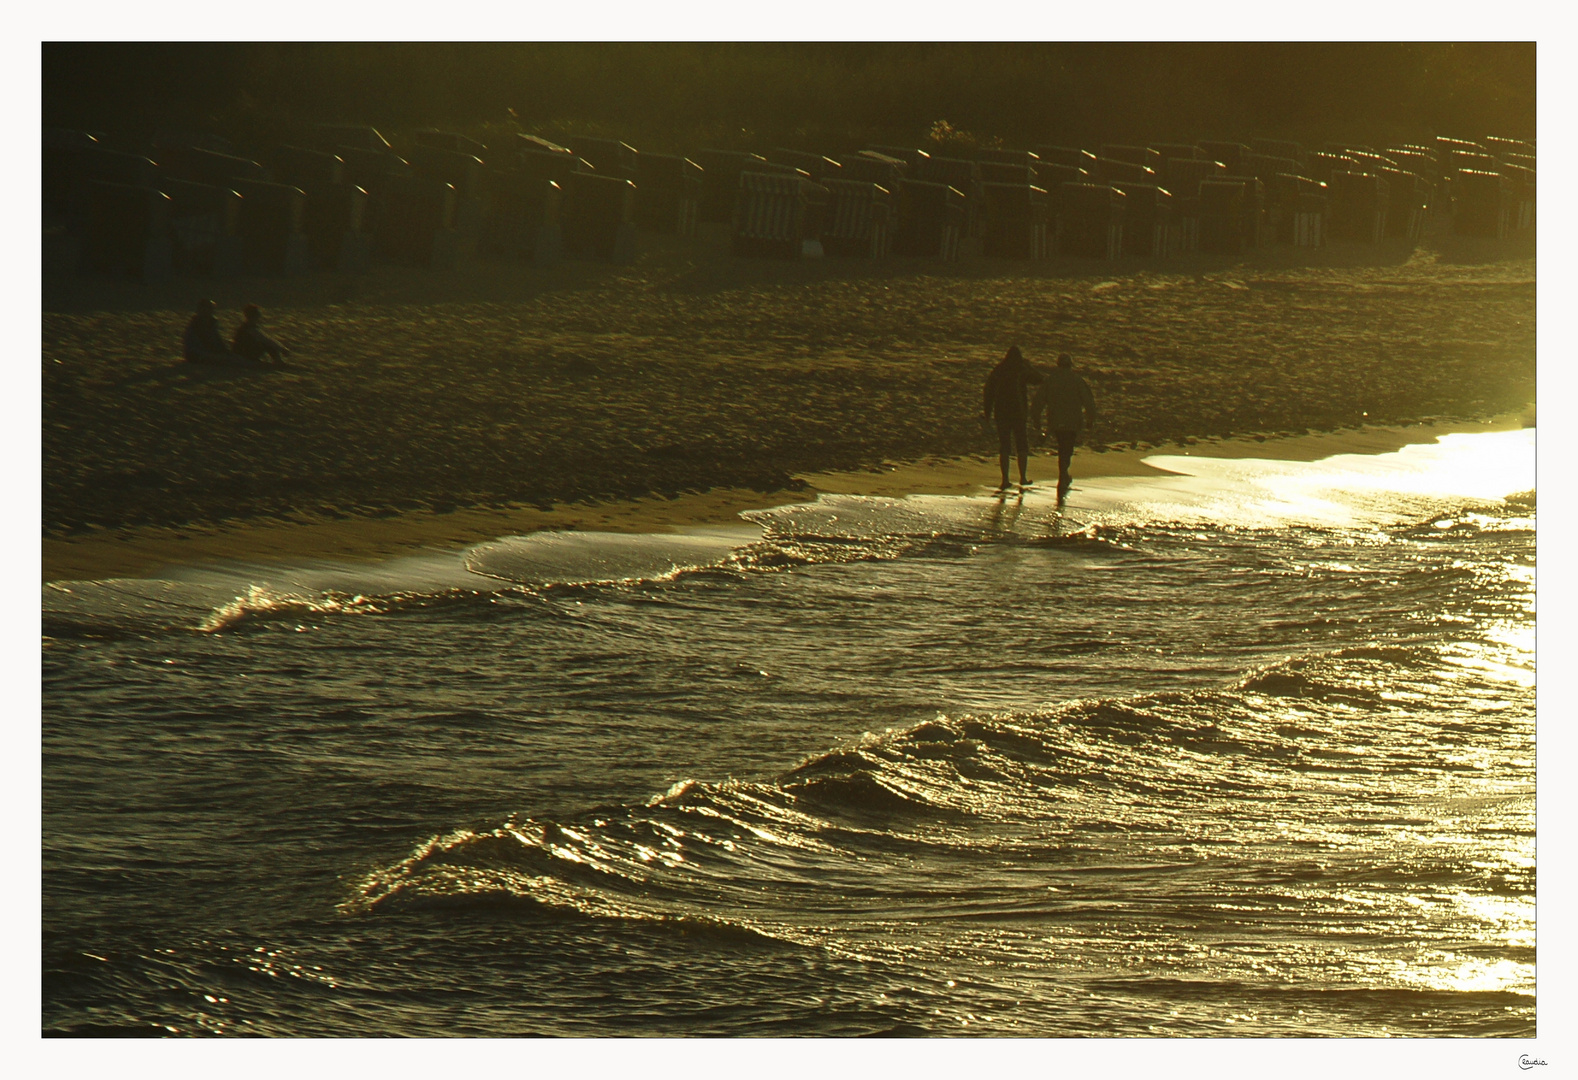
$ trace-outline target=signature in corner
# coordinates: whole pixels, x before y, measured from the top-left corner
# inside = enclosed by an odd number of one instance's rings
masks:
[[[1518,1062],[1520,1069],[1527,1070],[1535,1066],[1543,1066],[1548,1063],[1542,1059],[1532,1058],[1527,1055],[1520,1055]]]

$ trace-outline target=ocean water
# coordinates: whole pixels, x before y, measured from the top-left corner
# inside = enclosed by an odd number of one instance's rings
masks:
[[[1156,458],[1172,474],[1080,481],[1063,507],[1041,489],[1003,497],[828,498],[675,535],[537,534],[379,564],[193,567],[152,580],[47,583],[43,588],[43,1031],[71,1035],[1534,1036],[1535,992],[1534,431],[1454,436],[1391,454],[1303,463]]]

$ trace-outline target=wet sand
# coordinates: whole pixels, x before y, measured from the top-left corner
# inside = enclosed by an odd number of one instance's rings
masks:
[[[820,493],[901,497],[912,494],[965,495],[989,492],[995,485],[996,457],[978,456],[885,465],[870,469],[805,474],[805,487],[766,493],[726,487],[689,495],[572,504],[545,510],[529,507],[458,510],[449,513],[415,512],[384,518],[362,518],[210,528],[145,529],[43,543],[43,581],[148,576],[166,568],[232,562],[366,561],[384,559],[422,549],[454,550],[499,537],[552,529],[652,532],[734,522],[742,511],[812,500]],[[1078,477],[1131,476],[1163,472],[1143,460],[1156,455],[1171,455],[1313,461],[1339,454],[1380,454],[1460,431],[1517,430],[1533,420],[1529,414],[1510,414],[1480,423],[1448,422],[1399,427],[1374,427],[1285,438],[1204,439],[1188,445],[1164,445],[1153,449],[1077,453],[1073,469]],[[1056,476],[1056,457],[1041,450],[1031,456],[1031,478]]]
[[[45,277],[43,327],[43,573],[46,580],[150,573],[162,566],[231,559],[370,558],[545,528],[643,529],[729,520],[742,509],[812,498],[818,490],[886,494],[963,492],[996,482],[995,437],[979,420],[981,380],[1009,342],[1043,365],[1067,349],[1093,386],[1101,413],[1096,444],[1076,457],[1075,476],[1145,469],[1139,458],[1160,452],[1287,456],[1396,448],[1424,431],[1520,421],[1534,402],[1534,258],[1450,258],[1439,252],[1374,249],[1347,263],[1336,247],[1309,265],[1289,265],[1286,251],[1176,264],[970,263],[736,260],[707,237],[694,244],[652,238],[633,267],[569,264],[556,272],[483,264],[444,276],[384,267],[363,278],[227,283],[213,287],[226,331],[245,298],[264,304],[267,327],[295,350],[283,370],[211,370],[178,361],[179,335],[201,285],[179,282],[158,288]],[[1055,476],[1055,461],[1037,458],[1032,476]]]

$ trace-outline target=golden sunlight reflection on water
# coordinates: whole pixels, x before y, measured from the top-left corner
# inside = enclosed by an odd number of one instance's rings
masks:
[[[1505,633],[1506,641],[1498,643],[1501,647],[1492,644],[1460,643],[1454,651],[1443,656],[1446,661],[1493,680],[1531,687],[1535,684],[1533,641],[1533,627],[1525,629],[1509,627]]]
[[[1535,489],[1535,429],[1531,429],[1484,434],[1444,436],[1436,443],[1409,446],[1393,453],[1373,455],[1339,455],[1313,462],[1161,455],[1145,458],[1146,463],[1174,475],[1159,483],[1157,478],[1097,478],[1077,488],[1079,500],[1101,510],[1130,500],[1161,507],[1178,520],[1208,519],[1216,523],[1255,526],[1295,523],[1350,527],[1409,518],[1415,510],[1403,510],[1399,499],[1499,499]],[[1456,523],[1444,520],[1439,526],[1447,529]]]
[[[1401,961],[1395,976],[1400,982],[1424,989],[1463,992],[1504,992],[1534,996],[1534,965],[1506,959],[1490,960],[1445,953],[1420,958],[1411,966]]]

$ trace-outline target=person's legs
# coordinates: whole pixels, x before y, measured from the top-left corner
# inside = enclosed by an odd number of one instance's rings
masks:
[[[1077,436],[1077,431],[1061,429],[1056,431],[1059,463],[1059,486],[1066,486],[1072,481],[1069,470]]]
[[[1000,487],[1007,488],[1009,484],[1009,463],[1012,446],[1012,430],[1009,424],[999,417],[997,421],[997,429],[999,437],[999,453],[1001,480]]]
[[[1019,481],[1022,486],[1028,484],[1027,474],[1028,454],[1028,434],[1025,422],[1021,421],[1013,426],[1013,433],[1016,446]]]

